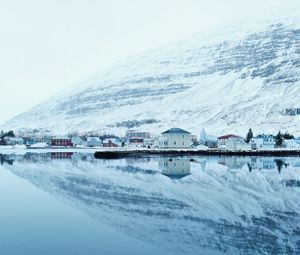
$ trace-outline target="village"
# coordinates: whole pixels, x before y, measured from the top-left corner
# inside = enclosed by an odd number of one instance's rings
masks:
[[[163,132],[159,135],[151,134],[150,132],[135,130],[127,130],[124,136],[109,135],[85,134],[81,135],[75,134],[71,134],[64,136],[54,136],[49,132],[33,132],[35,131],[17,132],[16,134],[12,131],[7,132],[1,131],[0,140],[0,148],[25,149],[37,149],[82,148],[92,148],[102,150],[122,149],[125,150],[143,149],[176,150],[212,150],[237,151],[257,151],[262,150],[266,151],[277,150],[300,150],[300,138],[296,138],[288,133],[282,133],[279,131],[277,135],[267,134],[261,134],[254,136],[251,128],[245,137],[234,134],[225,134],[218,137],[208,135],[203,128],[199,135],[195,135],[181,128],[172,128]]]

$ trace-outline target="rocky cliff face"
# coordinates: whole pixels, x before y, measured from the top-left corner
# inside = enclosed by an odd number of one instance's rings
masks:
[[[296,10],[290,14],[295,19],[280,18],[269,21],[255,28],[247,29],[241,26],[223,34],[204,38],[200,34],[123,61],[81,82],[59,95],[8,121],[3,128],[47,128],[57,132],[101,130],[119,132],[128,128],[138,128],[158,132],[170,127],[177,126],[188,129],[193,132],[200,132],[202,126],[213,133],[232,132],[244,133],[250,126],[257,132],[277,132],[280,128],[300,134],[298,126],[300,119],[299,101],[300,89],[300,24]]]

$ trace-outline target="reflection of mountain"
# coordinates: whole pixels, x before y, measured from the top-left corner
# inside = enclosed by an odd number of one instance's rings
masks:
[[[26,179],[38,187],[51,193],[58,198],[84,211],[103,222],[110,225],[126,234],[170,250],[179,254],[207,254],[211,253],[242,254],[299,254],[300,250],[300,190],[295,185],[291,187],[283,183],[284,180],[291,180],[300,181],[300,172],[294,169],[284,171],[280,174],[276,171],[254,172],[250,173],[246,170],[236,171],[229,171],[218,165],[218,158],[207,160],[206,168],[202,169],[199,164],[191,164],[192,174],[182,179],[174,181],[158,172],[158,158],[143,162],[129,163],[125,160],[87,162],[79,161],[75,164],[67,161],[51,161],[46,165],[42,163],[35,163],[17,162],[12,166],[4,166],[11,172]]]

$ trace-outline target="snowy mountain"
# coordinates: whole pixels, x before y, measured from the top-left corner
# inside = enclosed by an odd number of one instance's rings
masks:
[[[128,159],[108,161],[97,160],[92,162],[84,161],[71,161],[36,159],[24,160],[1,166],[1,170],[7,170],[27,180],[39,188],[48,192],[58,199],[82,211],[121,232],[159,247],[163,247],[175,254],[239,254],[299,254],[300,250],[299,230],[300,216],[299,212],[300,192],[300,177],[299,160],[295,158],[288,158],[286,162],[289,166],[279,173],[274,165],[274,158],[219,158],[201,157],[190,165],[192,174],[179,180],[173,180],[166,176],[162,175],[158,167],[160,159]],[[251,162],[263,166],[273,166],[273,168],[253,168],[251,173],[244,165]]]
[[[58,133],[73,131],[87,131],[100,130],[119,134],[129,128],[137,128],[154,132],[177,126],[199,134],[203,126],[209,133],[218,134],[225,132],[236,132],[244,135],[250,127],[256,132],[276,132],[281,129],[300,135],[300,20],[300,7],[299,2],[289,11],[270,17],[258,23],[242,23],[230,28],[225,28],[220,32],[212,32],[206,35],[200,34],[127,59],[90,77],[58,95],[15,117],[4,124],[3,129],[46,128]]]

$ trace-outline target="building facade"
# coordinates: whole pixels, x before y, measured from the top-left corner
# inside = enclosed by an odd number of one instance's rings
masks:
[[[218,137],[218,147],[219,149],[234,150],[251,150],[251,145],[245,142],[244,138],[241,137],[233,134],[227,134],[229,135],[225,135]]]
[[[182,129],[178,128],[172,128],[162,133],[162,136],[159,138],[158,143],[158,147],[161,149],[186,149],[191,148],[191,133]]]
[[[71,138],[67,137],[55,137],[51,139],[51,146],[65,147],[69,147],[73,146],[73,144]]]
[[[250,140],[251,148],[257,150],[261,149],[262,150],[269,150],[274,149],[276,143],[275,138],[271,135],[260,135]]]
[[[121,141],[120,143],[119,139],[113,138],[109,139],[105,139],[102,144],[103,147],[109,147],[111,148],[116,147],[120,147],[121,145]]]
[[[87,139],[87,146],[90,147],[100,147],[102,145],[102,141],[100,137],[89,137],[85,138]]]
[[[149,139],[151,136],[152,135],[148,132],[144,132],[133,130],[127,130],[126,133],[126,137],[130,139],[131,138],[147,139]]]

